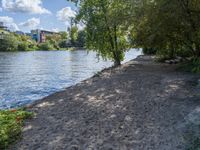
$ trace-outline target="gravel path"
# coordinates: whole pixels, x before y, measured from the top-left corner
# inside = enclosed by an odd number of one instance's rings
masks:
[[[187,73],[182,73],[175,70],[175,66],[154,63],[150,57],[142,56],[118,68],[104,70],[98,77],[94,77],[72,87],[68,88],[64,91],[49,96],[37,102],[28,109],[36,113],[36,118],[27,121],[23,130],[23,135],[21,140],[14,146],[9,149],[15,150],[184,150],[184,141],[181,135],[183,125],[186,121],[185,117],[198,106],[200,106],[200,98],[195,86],[198,76]]]

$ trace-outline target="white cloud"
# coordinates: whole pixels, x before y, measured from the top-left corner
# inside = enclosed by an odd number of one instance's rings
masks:
[[[38,28],[41,30],[44,30],[44,28],[42,27]]]
[[[2,0],[2,5],[3,9],[8,10],[6,11],[17,12],[27,13],[36,14],[51,14],[51,12],[50,11],[46,9],[41,6],[42,4],[42,0]]]
[[[58,20],[65,22],[70,20],[70,18],[72,18],[76,16],[76,12],[75,11],[70,8],[72,7],[66,7],[57,12],[57,16]]]
[[[22,26],[27,27],[31,29],[33,29],[40,25],[40,19],[38,18],[33,18],[29,19],[25,22],[20,23],[19,25]]]
[[[60,30],[58,28],[54,28],[53,27],[52,32],[57,32],[57,34]]]
[[[7,26],[11,31],[15,31],[19,30],[19,28],[15,22],[14,22],[13,18],[6,16],[0,16],[0,22],[3,22],[5,26]]]
[[[71,9],[71,7],[66,7],[57,12],[57,15],[56,15],[58,19],[59,20],[63,22],[64,22],[66,27],[70,27],[71,25],[71,20],[69,19],[76,17],[77,12]],[[85,25],[81,23],[79,24],[77,24],[77,26],[79,30],[83,30],[85,27]]]

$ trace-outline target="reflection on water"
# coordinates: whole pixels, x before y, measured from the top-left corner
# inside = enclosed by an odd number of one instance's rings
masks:
[[[89,53],[85,51],[79,50],[81,51],[44,51],[24,52],[0,53],[0,109],[7,108],[15,107],[27,104],[35,100],[39,99],[55,92],[61,90],[66,87],[73,85],[87,78],[91,77],[94,73],[112,65],[112,63],[108,61],[98,60],[96,53],[92,52]],[[134,58],[141,54],[141,51],[135,50],[130,50],[126,55],[126,61]]]

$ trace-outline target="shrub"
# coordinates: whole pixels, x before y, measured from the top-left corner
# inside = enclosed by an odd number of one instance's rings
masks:
[[[3,38],[5,39],[0,39],[0,44],[1,42],[0,47],[0,51],[16,51],[18,47],[18,42],[15,36],[11,34],[7,35]]]
[[[60,48],[65,48],[67,46],[66,41],[67,40],[60,40],[58,45],[59,45]]]
[[[190,61],[183,64],[181,64],[181,67],[180,65],[179,69],[184,71],[196,73],[200,73],[200,58],[198,57],[196,58],[194,58]]]
[[[143,53],[149,55],[155,55],[157,51],[155,48],[143,48]]]
[[[200,73],[200,58],[194,58],[191,63],[192,67],[192,72],[196,73]]]
[[[39,44],[38,48],[41,50],[53,50],[54,49],[53,45],[48,42],[43,43]]]
[[[18,45],[18,51],[25,51],[29,50],[28,44],[25,42],[20,42]]]
[[[20,135],[24,119],[26,119],[32,117],[33,114],[24,110],[20,109],[22,110],[1,110],[0,113],[0,149],[6,149],[8,146],[10,144],[16,141],[16,140]]]

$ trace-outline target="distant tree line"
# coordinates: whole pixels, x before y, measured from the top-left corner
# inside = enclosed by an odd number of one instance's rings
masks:
[[[42,43],[38,43],[29,36],[25,35],[19,35],[15,33],[8,33],[0,39],[0,51],[24,51],[43,50],[58,50],[71,48],[76,47],[84,47],[85,43],[85,31],[79,31],[77,27],[75,26],[73,26],[69,33],[71,34],[69,34],[66,32],[59,32],[58,34],[48,35],[45,36],[46,40]]]

